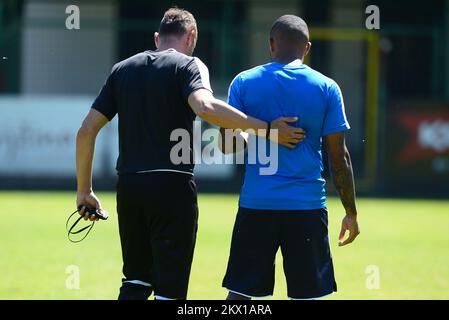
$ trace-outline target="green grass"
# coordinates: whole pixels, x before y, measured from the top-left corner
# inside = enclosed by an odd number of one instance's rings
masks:
[[[30,193],[2,192],[0,196],[0,299],[115,299],[120,285],[121,273],[121,257],[115,210],[115,195],[111,193],[98,193],[104,205],[111,213],[110,221],[98,223],[89,237],[83,243],[73,244],[67,241],[64,224],[68,214],[75,205],[75,193]],[[339,292],[329,299],[449,299],[449,201],[362,199],[358,200],[361,235],[352,245],[340,249],[337,245],[337,236],[343,211],[337,199],[329,199],[329,230]],[[226,294],[221,284],[227,261],[231,232],[237,206],[237,197],[221,195],[199,195],[200,217],[198,238],[190,282],[189,299],[222,299]],[[274,299],[286,299],[285,281],[282,271],[281,257],[278,253]],[[80,290],[70,290],[66,288],[66,268],[70,265],[80,266]],[[380,273],[380,289],[368,289],[366,269],[371,265],[378,266]]]

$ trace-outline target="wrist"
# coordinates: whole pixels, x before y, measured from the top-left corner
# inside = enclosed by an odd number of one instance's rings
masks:
[[[271,132],[271,124],[270,122],[257,119],[257,123],[254,123],[253,128],[255,128],[255,129],[252,134],[255,134],[256,136],[263,137],[267,137],[267,136],[269,129]]]
[[[355,209],[348,209],[350,210],[346,210],[346,215],[349,216],[353,217],[357,217],[357,210]]]

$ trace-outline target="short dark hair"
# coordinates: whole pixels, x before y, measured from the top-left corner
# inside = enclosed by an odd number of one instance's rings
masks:
[[[280,42],[290,46],[292,45],[297,46],[305,46],[309,41],[309,32],[308,27],[305,21],[299,17],[294,15],[283,15],[274,22],[271,29],[270,34],[270,38],[279,40]]]
[[[193,15],[189,11],[176,7],[172,7],[164,13],[164,15],[160,23],[159,32],[160,36],[181,36],[188,32],[193,27],[197,31],[196,21]]]

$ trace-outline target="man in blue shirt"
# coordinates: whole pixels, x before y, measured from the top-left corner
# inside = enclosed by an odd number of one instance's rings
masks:
[[[349,154],[345,145],[344,132],[350,128],[345,115],[343,99],[339,86],[331,79],[303,64],[303,60],[310,48],[308,27],[302,19],[293,15],[281,16],[273,25],[270,34],[270,45],[272,62],[240,73],[233,81],[229,90],[229,104],[249,115],[268,121],[283,116],[297,119],[296,125],[305,131],[305,138],[293,149],[279,145],[277,155],[277,171],[271,175],[262,175],[260,170],[265,165],[259,161],[249,163],[247,156],[245,177],[240,196],[239,207],[233,233],[229,262],[223,286],[229,290],[228,299],[233,300],[272,295],[274,284],[274,265],[277,249],[281,248],[288,290],[288,296],[292,299],[312,299],[328,295],[336,291],[333,267],[328,238],[325,181],[322,175],[323,168],[322,149],[323,137],[329,153],[334,183],[346,211],[340,235],[340,245],[345,245],[353,241],[359,233],[352,168]],[[249,148],[248,152],[260,149],[259,140],[264,137],[247,136],[243,132],[238,139],[245,139],[249,146],[256,144],[257,148]],[[227,150],[223,144],[221,149],[226,153],[237,151],[234,144],[233,150]],[[343,241],[344,233],[349,230],[349,238]]]

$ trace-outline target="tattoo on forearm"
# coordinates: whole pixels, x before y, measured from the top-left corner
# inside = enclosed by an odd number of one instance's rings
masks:
[[[345,157],[346,159],[345,164],[337,167],[333,165],[332,173],[333,171],[333,181],[339,195],[342,203],[347,212],[354,214],[356,214],[355,195],[355,191],[353,173],[350,157],[348,152]]]

